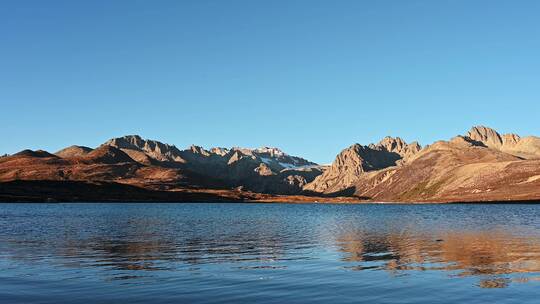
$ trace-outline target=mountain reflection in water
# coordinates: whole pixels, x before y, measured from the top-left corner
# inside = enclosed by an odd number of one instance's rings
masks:
[[[355,266],[346,266],[353,270],[380,269],[395,273],[414,270],[419,271],[435,270],[440,271],[451,271],[458,276],[473,276],[500,275],[518,273],[540,273],[540,240],[536,238],[515,236],[507,233],[496,231],[490,232],[482,231],[445,232],[435,236],[419,233],[407,232],[385,235],[367,235],[361,232],[347,234],[339,237],[337,241],[342,252],[346,253],[345,261],[352,262],[357,262]],[[480,287],[504,287],[508,284],[506,279],[497,278],[481,280]]]
[[[158,286],[179,280],[189,289],[216,287],[229,282],[244,282],[264,278],[278,284],[301,286],[307,290],[320,288],[320,282],[353,287],[371,281],[380,288],[395,288],[393,281],[415,285],[416,280],[435,277],[438,284],[471,284],[476,288],[497,288],[531,284],[538,288],[540,273],[540,213],[535,206],[515,205],[493,206],[369,206],[325,205],[176,204],[111,204],[24,205],[8,204],[0,206],[0,279],[8,280],[23,277],[84,283],[89,280],[97,284],[120,281],[133,285]],[[245,293],[238,289],[238,296]]]

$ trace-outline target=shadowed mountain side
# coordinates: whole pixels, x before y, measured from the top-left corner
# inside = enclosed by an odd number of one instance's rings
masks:
[[[247,198],[240,193],[222,191],[208,192],[182,191],[159,191],[146,189],[130,185],[111,182],[58,181],[49,181],[45,180],[33,181],[18,180],[0,183],[0,201],[42,202],[46,201],[55,202],[82,202],[86,201],[93,202],[105,201],[109,202],[116,201],[120,202],[135,201],[188,202],[236,201],[242,201]]]
[[[357,191],[355,186],[351,186],[351,187],[340,190],[335,192],[321,193],[316,192],[308,190],[304,190],[302,194],[310,196],[319,196],[331,198],[334,197],[355,197],[362,200],[368,200],[372,198],[364,196],[359,196],[357,195]]]
[[[247,191],[210,189],[188,189],[166,190],[154,190],[126,184],[111,182],[63,181],[39,180],[16,180],[7,182],[0,182],[0,202],[7,202],[219,202],[269,202],[292,203],[312,202],[357,203],[359,199],[348,197],[329,198],[317,196],[285,195],[276,195],[256,193]]]
[[[109,140],[104,144],[120,149],[141,164],[153,166],[178,168],[183,171],[188,171],[200,177],[199,183],[210,188],[217,187],[210,182],[215,182],[219,185],[230,188],[240,187],[247,190],[264,193],[281,194],[294,194],[299,193],[304,185],[312,181],[321,171],[316,164],[299,157],[291,156],[276,148],[265,147],[257,149],[233,148],[213,148],[209,150],[193,145],[187,149],[181,150],[172,145],[164,144],[154,140],[147,140],[135,135],[131,135]],[[205,177],[209,182],[205,183]]]
[[[12,155],[12,156],[17,157],[26,157],[45,158],[52,158],[56,157],[55,155],[43,150],[38,150],[34,151],[32,150],[26,149],[24,150],[19,152]]]

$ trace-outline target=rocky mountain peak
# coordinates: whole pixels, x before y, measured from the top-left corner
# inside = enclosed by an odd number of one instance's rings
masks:
[[[398,137],[385,136],[381,141],[380,141],[376,144],[370,144],[369,147],[373,149],[379,149],[377,150],[383,149],[389,152],[393,152],[397,153],[401,155],[402,154],[407,150],[409,149],[410,145],[407,144],[402,138]],[[410,147],[417,147],[420,145],[416,142],[414,142],[414,145]]]
[[[304,186],[304,190],[323,193],[322,192],[330,193],[337,192],[351,186],[365,170],[365,162],[361,155],[366,147],[359,144],[354,144],[339,153],[330,167],[323,174],[316,177],[314,181]]]
[[[482,143],[486,146],[491,148],[500,149],[503,144],[503,140],[500,134],[495,130],[491,128],[483,126],[473,126],[466,136],[474,141]]]
[[[360,157],[361,153],[365,148],[365,147],[359,144],[354,144],[349,147],[341,151],[337,156],[333,164],[331,165],[342,166],[354,164],[357,165],[361,165],[362,158]]]
[[[235,152],[233,153],[239,152],[240,154],[247,155],[253,155],[253,150],[248,148],[236,147],[232,147],[230,150],[230,152]]]
[[[234,151],[234,150],[230,152],[232,152],[232,156],[229,159],[227,163],[229,165],[230,165],[242,159],[243,155],[240,151]]]
[[[415,141],[409,144],[407,144],[401,137],[395,137],[387,136],[378,143],[376,144],[370,144],[368,147],[374,150],[383,150],[392,153],[396,153],[405,161],[412,156],[419,152],[422,148],[419,143]]]
[[[189,151],[190,151],[195,154],[199,154],[203,156],[210,156],[210,152],[201,147],[202,146],[191,145],[189,149]]]
[[[254,149],[253,151],[260,154],[268,154],[272,157],[277,157],[284,156],[288,155],[278,148],[274,147],[262,147],[260,148]]]
[[[378,146],[383,146],[391,148],[387,150],[392,150],[398,147],[403,147],[407,145],[405,141],[402,138],[398,137],[387,136],[385,137],[379,141]]]
[[[144,139],[137,135],[130,135],[111,139],[104,144],[118,148],[122,150],[133,150],[145,153],[148,156],[156,160],[161,161],[184,162],[183,158],[181,156],[181,151],[173,145],[162,143],[158,141]]]
[[[127,135],[125,136],[111,139],[105,143],[105,144],[113,146],[117,146],[119,148],[128,148],[137,147],[142,148],[145,144],[146,141],[142,139],[139,135]]]
[[[344,190],[353,185],[364,172],[380,169],[396,164],[396,162],[400,157],[395,153],[390,153],[383,148],[373,145],[365,146],[358,144],[354,144],[339,153],[330,167],[322,175],[318,176],[315,180],[304,187],[305,190],[317,192],[334,193]]]
[[[336,193],[351,187],[365,172],[383,169],[393,166],[401,165],[411,157],[421,151],[421,147],[416,141],[408,145],[402,138],[386,136],[379,143],[366,146],[355,144],[345,149],[339,153],[329,169],[319,176],[312,182],[305,186],[305,190],[319,192],[332,193]]]
[[[230,149],[221,147],[214,147],[210,149],[210,152],[217,155],[222,156],[224,156],[229,153]]]
[[[511,133],[502,135],[493,129],[483,126],[477,126],[472,128],[465,137],[468,140],[473,144],[487,147],[527,159],[540,157],[540,138],[533,136],[523,137],[523,138],[516,134]]]

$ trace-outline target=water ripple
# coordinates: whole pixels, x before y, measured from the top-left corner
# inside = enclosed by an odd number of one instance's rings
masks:
[[[308,298],[315,302],[353,303],[359,301],[426,303],[460,301],[484,303],[493,295],[479,291],[519,289],[520,303],[533,303],[540,284],[540,211],[533,205],[453,205],[449,206],[307,205],[183,204],[54,204],[30,205],[0,204],[0,298],[10,299],[9,303],[56,303],[60,298],[67,303],[80,303],[98,288],[102,291],[92,302],[107,303],[111,301],[168,303],[172,301],[207,302],[252,302],[281,303],[278,299],[288,302],[303,302]],[[14,292],[24,287],[33,287],[26,293]],[[426,290],[434,289],[432,297]]]

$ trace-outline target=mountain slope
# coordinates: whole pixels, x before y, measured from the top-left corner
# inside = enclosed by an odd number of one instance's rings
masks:
[[[82,157],[91,152],[93,150],[92,149],[88,147],[82,146],[73,145],[73,146],[68,147],[54,153],[57,156],[63,158],[69,158]]]
[[[378,143],[365,146],[356,143],[340,153],[330,167],[319,166],[302,158],[289,155],[276,148],[265,147],[257,149],[236,148],[212,148],[208,150],[194,145],[184,150],[153,140],[147,140],[135,135],[112,139],[95,149],[78,146],[72,146],[52,154],[42,150],[25,150],[10,156],[0,157],[0,183],[7,186],[0,189],[12,191],[7,197],[37,197],[34,192],[39,188],[45,193],[54,197],[54,188],[63,185],[61,199],[77,194],[67,186],[72,185],[89,192],[82,197],[94,198],[107,195],[106,189],[114,190],[114,197],[157,197],[161,200],[184,199],[191,197],[187,193],[198,193],[199,197],[212,197],[211,192],[239,199],[246,197],[272,197],[286,195],[348,196],[355,200],[361,198],[375,201],[404,202],[495,201],[540,199],[540,142],[538,137],[523,137],[513,134],[500,134],[491,128],[476,126],[465,135],[457,136],[448,141],[439,141],[423,148],[416,142],[408,144],[400,138],[386,137]],[[134,186],[146,191],[133,190],[133,194],[123,195],[120,191],[134,189],[125,185]],[[102,189],[99,195],[91,193],[92,189]],[[287,201],[287,197],[275,200]],[[305,200],[299,196],[293,199]]]
[[[79,146],[71,146],[59,151],[55,155],[41,150],[36,151],[24,150],[12,156],[0,158],[0,181],[21,180],[63,180],[99,182],[114,182],[130,184],[153,189],[230,189],[237,188],[264,193],[272,193],[293,194],[301,192],[304,185],[312,180],[321,172],[317,165],[302,158],[291,156],[276,148],[245,149],[241,148],[214,148],[209,151],[194,145],[184,150],[153,140],[147,140],[135,135],[110,139],[96,149]]]
[[[415,142],[408,144],[400,138],[386,137],[378,143],[365,146],[359,144],[355,144],[342,151],[336,158],[329,169],[319,176],[312,182],[305,186],[304,190],[320,193],[329,194],[340,194],[353,186],[364,173],[378,170],[402,164],[419,152],[421,148],[419,144]]]
[[[487,130],[484,134],[489,136],[478,136],[474,131],[465,136],[458,136],[449,141],[439,141],[419,152],[405,164],[399,167],[394,167],[364,174],[352,186],[355,195],[378,201],[485,201],[540,199],[540,160],[534,159],[527,159],[501,151],[504,144],[503,136],[497,136],[498,133]]]
[[[193,145],[186,149],[181,150],[172,145],[153,140],[144,139],[136,135],[130,135],[111,139],[103,144],[118,148],[143,165],[152,166],[171,167],[198,175],[203,183],[206,179],[209,183],[201,186],[211,187],[218,183],[230,188],[240,187],[253,191],[269,193],[299,193],[304,185],[312,180],[320,171],[316,164],[299,157],[291,156],[276,148],[266,147],[255,149],[237,148],[213,148],[209,150]],[[287,170],[306,168],[306,170],[298,170],[294,172]]]

